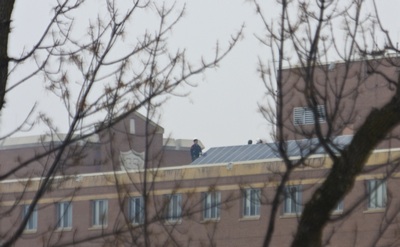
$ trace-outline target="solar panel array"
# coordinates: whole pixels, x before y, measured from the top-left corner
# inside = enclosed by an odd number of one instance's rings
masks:
[[[217,147],[211,148],[200,157],[191,163],[191,165],[202,164],[215,164],[235,162],[253,161],[271,159],[280,157],[278,150],[277,143],[269,143],[265,144],[255,144],[235,146]],[[308,155],[311,151],[312,154],[323,154],[324,152],[317,139],[305,139],[303,140],[293,140],[286,143],[287,152],[291,157]],[[341,148],[350,143],[352,136],[339,136],[334,139],[333,143],[334,143],[333,147]]]

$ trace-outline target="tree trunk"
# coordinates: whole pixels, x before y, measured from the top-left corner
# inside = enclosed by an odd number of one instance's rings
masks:
[[[400,123],[400,104],[399,89],[397,89],[397,94],[385,106],[380,109],[374,109],[369,115],[364,123],[356,133],[353,138],[349,146],[342,152],[341,156],[334,160],[332,169],[323,184],[317,190],[311,199],[306,205],[301,217],[297,232],[291,247],[318,247],[322,246],[322,235],[324,227],[329,220],[332,211],[340,200],[352,189],[356,178],[362,171],[366,161],[377,144],[396,126]]]
[[[0,112],[3,107],[5,100],[5,93],[8,77],[8,65],[9,61],[8,52],[8,38],[10,31],[11,16],[15,0],[1,0],[0,3]]]

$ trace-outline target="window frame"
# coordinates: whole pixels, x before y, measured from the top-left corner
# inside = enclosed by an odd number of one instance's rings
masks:
[[[371,180],[367,180],[367,184],[368,200],[367,208],[370,210],[378,209],[382,209],[386,208],[387,198],[387,185],[385,180],[381,179],[373,179]]]
[[[206,192],[202,193],[203,205],[203,220],[219,220],[220,218],[220,212],[221,196],[221,192],[219,191],[213,191],[211,192]]]
[[[180,194],[169,194],[171,195],[165,195],[167,204],[165,208],[166,209],[165,214],[165,220],[168,222],[177,222],[181,220],[182,216],[182,195]]]
[[[302,210],[302,186],[300,185],[288,185],[290,186],[285,186],[284,191],[283,210],[283,214],[286,215],[296,215],[301,214]]]
[[[59,229],[63,229],[72,228],[72,221],[73,215],[72,202],[68,202],[60,202],[56,204],[56,210],[57,228]]]
[[[108,200],[104,199],[98,199],[100,200],[95,200],[91,201],[92,211],[92,220],[91,222],[93,227],[104,227],[108,225]],[[100,212],[101,210],[101,214]]]
[[[141,196],[137,196],[135,197],[131,197],[129,201],[129,217],[131,224],[140,225],[138,224],[143,224],[144,220],[144,198]]]
[[[36,231],[38,227],[38,213],[37,206],[36,204],[25,226],[24,230],[27,231]],[[22,213],[22,217],[24,220],[29,210],[30,204],[26,204],[28,205],[23,205]]]
[[[293,122],[295,126],[315,124],[314,113],[311,107],[294,107],[293,112]],[[325,123],[326,121],[326,110],[325,105],[317,105],[317,110],[319,115],[318,119],[318,123]]]
[[[260,208],[261,202],[260,197],[261,199],[261,189],[250,188],[248,189],[243,190],[243,211],[242,213],[243,217],[259,217],[260,215]]]

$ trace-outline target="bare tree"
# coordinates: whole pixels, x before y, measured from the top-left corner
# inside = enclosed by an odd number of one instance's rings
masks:
[[[216,66],[231,50],[241,34],[241,30],[233,36],[224,49],[216,45],[214,54],[210,59],[202,58],[198,64],[188,61],[183,50],[170,50],[168,42],[173,28],[181,19],[184,13],[184,7],[149,1],[132,1],[128,3],[117,1],[103,1],[99,11],[85,19],[85,13],[92,13],[90,1],[55,1],[48,24],[44,28],[32,47],[21,49],[21,53],[17,55],[9,53],[8,41],[12,35],[12,15],[14,8],[14,1],[1,1],[0,6],[0,110],[10,106],[4,104],[8,93],[33,80],[43,77],[42,87],[58,97],[64,107],[69,129],[65,135],[60,135],[51,113],[38,113],[34,107],[24,123],[13,131],[10,135],[18,131],[32,119],[38,119],[48,126],[48,132],[42,142],[47,144],[18,159],[16,165],[1,167],[0,180],[22,177],[26,178],[26,186],[32,182],[29,178],[40,177],[37,189],[30,195],[31,201],[22,221],[13,226],[2,236],[2,246],[11,246],[17,242],[40,200],[61,185],[62,181],[56,176],[64,174],[67,182],[70,175],[76,175],[73,166],[67,171],[67,165],[78,164],[97,157],[87,157],[88,150],[99,149],[89,141],[95,135],[100,135],[112,144],[113,134],[106,136],[109,130],[117,124],[122,124],[125,118],[140,109],[146,108],[147,116],[145,140],[147,151],[151,147],[156,129],[150,127],[149,118],[156,118],[155,111],[177,88],[193,85],[190,78]],[[136,15],[146,11],[154,15],[157,21],[154,29],[149,29],[132,37],[130,31],[138,25],[134,19]],[[103,234],[83,239],[73,239],[67,244],[75,244],[102,239],[112,245],[119,242],[120,233],[131,229],[125,226]],[[146,166],[140,180],[130,186],[137,186],[147,205],[151,197],[153,182],[145,180],[149,177]],[[144,246],[150,246],[149,224],[159,220],[157,211],[162,211],[166,204],[161,204],[154,215],[146,211],[141,233],[144,238]],[[27,194],[24,188],[15,203],[1,214],[6,215],[19,210],[19,206]],[[160,149],[159,154],[149,157],[149,152],[145,152],[145,164],[157,168],[157,161],[152,158],[163,155]],[[104,150],[109,156],[107,162],[116,165],[118,161],[112,147]],[[23,64],[33,60],[34,69],[25,70]],[[65,196],[70,199],[79,190],[70,190]],[[48,242],[42,245],[53,245],[51,235],[44,237]],[[134,244],[137,236],[131,235],[130,243]],[[122,186],[116,181],[116,190],[122,190]],[[119,202],[123,202],[126,198],[122,195]],[[10,78],[19,78],[11,81]]]
[[[267,106],[261,106],[262,113],[276,127],[272,136],[276,143],[275,149],[285,164],[285,171],[277,188],[271,207],[271,215],[265,237],[264,246],[270,246],[274,235],[279,206],[287,184],[295,170],[307,166],[307,159],[322,150],[333,163],[323,182],[315,190],[307,201],[299,219],[292,246],[321,246],[325,244],[326,237],[324,231],[332,219],[331,214],[340,201],[353,189],[357,177],[364,172],[368,172],[365,165],[372,151],[378,147],[398,147],[398,126],[400,122],[399,79],[398,71],[399,62],[397,55],[399,51],[379,19],[377,2],[355,1],[291,1],[284,0],[276,2],[280,7],[279,17],[270,21],[263,10],[263,4],[254,1],[258,13],[268,33],[256,37],[270,49],[271,62],[265,65],[264,58],[260,58],[260,73],[268,91],[267,95],[274,101]],[[294,160],[290,159],[291,154],[288,144],[288,140],[297,140],[297,146],[300,150],[301,158]],[[353,135],[349,143],[338,143],[337,137],[350,130]],[[397,162],[388,164],[385,179],[389,177],[398,167]],[[369,14],[366,7],[369,3],[374,11]],[[380,100],[375,101],[371,99],[371,92]]]

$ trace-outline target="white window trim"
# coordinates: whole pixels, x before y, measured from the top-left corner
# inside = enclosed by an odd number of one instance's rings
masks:
[[[217,191],[212,191],[214,192],[210,192],[204,193],[202,194],[203,198],[203,219],[206,220],[218,220],[220,217],[220,212],[221,196],[221,192]]]
[[[308,125],[313,124],[315,123],[314,119],[314,115],[312,109],[309,107],[295,107],[293,110],[293,121],[294,125],[298,126],[299,125]],[[321,123],[325,123],[326,121],[326,112],[325,105],[317,105],[317,110],[319,114],[318,122]]]
[[[260,202],[261,190],[259,189],[245,189],[243,195],[243,217],[255,217],[260,216]]]
[[[70,202],[59,202],[56,207],[57,209],[57,228],[60,229],[68,228],[72,228],[72,203]]]
[[[302,190],[301,185],[291,185],[285,187],[284,195],[283,208],[283,214],[286,215],[296,215],[301,214],[302,208]]]
[[[368,198],[368,209],[382,209],[386,207],[387,195],[387,186],[385,180],[376,179],[374,180],[368,180],[367,182]]]
[[[132,197],[129,202],[129,215],[131,224],[133,224],[138,225],[143,223],[144,221],[144,201],[142,196],[138,197]]]
[[[102,227],[107,226],[108,222],[108,201],[106,200],[95,200],[93,201],[92,202],[92,226],[95,227]]]

